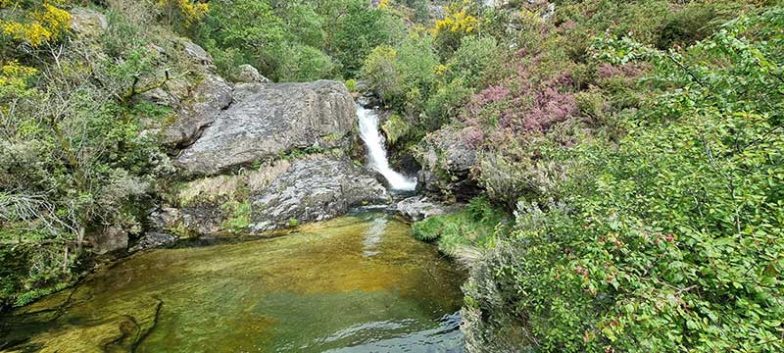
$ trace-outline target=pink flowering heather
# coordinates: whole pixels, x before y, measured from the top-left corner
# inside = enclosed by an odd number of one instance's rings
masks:
[[[579,112],[575,96],[567,91],[573,84],[570,74],[562,74],[549,81],[538,84],[523,84],[520,91],[516,93],[512,106],[502,113],[500,121],[502,126],[521,132],[547,132],[554,124],[565,121]]]
[[[613,65],[611,64],[604,63],[599,66],[597,70],[597,74],[600,79],[607,79],[620,77],[623,78],[635,78],[641,76],[644,72],[646,68],[644,66],[636,64]]]
[[[501,84],[497,85],[491,86],[472,96],[469,102],[465,105],[460,118],[466,125],[473,126],[477,126],[481,125],[482,118],[481,117],[489,105],[496,103],[505,101],[510,94],[510,89]]]
[[[505,99],[509,95],[510,91],[506,87],[500,86],[490,86],[481,92],[475,97],[478,104],[484,105],[490,103],[499,101]]]
[[[479,127],[475,126],[468,126],[463,129],[460,134],[463,141],[469,146],[473,148],[477,148],[483,143],[484,139],[484,133]]]

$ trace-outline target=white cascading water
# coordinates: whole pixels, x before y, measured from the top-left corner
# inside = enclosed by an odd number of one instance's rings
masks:
[[[367,148],[369,166],[384,176],[393,190],[408,191],[416,190],[417,182],[416,178],[409,178],[393,170],[389,165],[387,154],[379,129],[379,124],[378,117],[374,111],[357,106],[357,114],[359,121],[360,135]]]

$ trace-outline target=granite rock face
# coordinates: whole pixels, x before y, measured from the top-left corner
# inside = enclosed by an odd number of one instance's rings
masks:
[[[391,199],[385,188],[362,168],[355,165],[348,159],[318,155],[295,161],[287,172],[282,175],[265,190],[251,198],[253,231],[265,231],[288,226],[293,222],[299,223],[324,220],[344,214],[353,206],[375,203],[387,203]]]
[[[170,145],[181,146],[188,145],[198,138],[202,131],[213,123],[222,110],[229,107],[232,102],[232,87],[220,76],[207,73],[198,83],[188,88],[189,92],[187,96],[176,96],[170,97],[179,107],[176,120],[163,131],[164,142]]]
[[[237,82],[248,83],[268,83],[271,81],[260,74],[258,70],[254,67],[248,64],[243,64],[238,67],[236,77],[234,77]]]
[[[71,19],[70,28],[74,33],[81,37],[97,37],[103,33],[108,29],[108,21],[105,15],[92,9],[78,7],[70,10]]]
[[[356,109],[353,99],[343,84],[335,81],[317,81],[306,83],[297,83],[244,85],[238,88],[232,105],[218,114],[213,123],[206,128],[196,142],[181,153],[176,162],[189,175],[212,175],[231,167],[259,160],[271,160],[292,149],[312,147],[329,148],[338,147],[345,143],[345,137],[352,131],[356,117]]]
[[[218,75],[211,56],[203,48],[189,40],[172,34],[171,37],[166,37],[160,45],[153,44],[147,45],[152,55],[159,58],[158,64],[163,68],[147,84],[166,79],[161,86],[141,94],[141,98],[156,104],[170,108],[175,112],[172,120],[157,128],[164,144],[180,148],[187,146],[197,139],[203,130],[215,121],[219,112],[229,107],[233,98],[233,88],[225,79]]]
[[[178,238],[175,236],[169,233],[153,231],[145,234],[134,246],[129,249],[130,252],[135,252],[149,249],[156,248],[168,247],[173,245],[177,242]]]
[[[477,149],[472,143],[471,136],[473,132],[470,128],[460,129],[453,126],[446,126],[429,134],[418,144],[415,157],[422,167],[418,176],[420,184],[425,191],[436,193],[445,193],[454,196],[459,200],[467,200],[477,195],[479,191],[476,181],[472,178],[471,169],[477,162]]]

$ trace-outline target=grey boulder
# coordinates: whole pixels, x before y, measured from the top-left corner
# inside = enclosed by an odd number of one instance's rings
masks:
[[[182,152],[176,162],[187,174],[198,175],[215,174],[228,168],[260,160],[271,160],[292,149],[316,146],[323,148],[340,147],[345,141],[344,137],[352,131],[356,116],[355,103],[345,86],[341,82],[323,80],[306,83],[297,83],[244,85],[238,88],[234,96],[235,103],[219,113],[212,124],[206,128],[197,141]]]
[[[204,77],[197,83],[189,88],[190,92],[182,95],[175,94],[172,100],[178,103],[177,119],[163,131],[163,137],[164,143],[181,146],[189,144],[198,137],[200,133],[214,122],[220,112],[232,103],[232,89],[222,77],[209,73],[204,73]],[[172,82],[170,86],[177,86],[178,82]]]
[[[349,160],[345,158],[338,159],[321,155],[318,155],[295,161],[289,169],[261,193],[252,197],[252,212],[253,230],[258,232],[280,228],[303,222],[326,220],[346,213],[351,207],[369,204],[387,203],[391,199],[385,188],[374,178],[366,173],[364,169],[355,165]]]
[[[248,64],[238,66],[236,77],[234,77],[237,82],[248,83],[268,83],[271,81],[260,74],[258,70],[254,67]]]
[[[471,174],[471,169],[477,162],[476,136],[477,132],[472,128],[461,128],[454,126],[446,126],[441,129],[428,134],[416,147],[415,157],[422,167],[418,176],[420,183],[425,190],[431,192],[440,192],[450,194],[461,200],[469,199],[477,194],[479,190],[477,185]]]
[[[178,238],[171,234],[163,232],[148,232],[138,241],[136,245],[129,249],[130,252],[135,252],[155,248],[168,247],[173,245],[177,242]]]
[[[440,203],[431,201],[426,197],[420,196],[413,196],[399,201],[395,206],[397,213],[407,220],[413,222],[420,221],[433,216],[442,215],[450,212],[451,208]]]

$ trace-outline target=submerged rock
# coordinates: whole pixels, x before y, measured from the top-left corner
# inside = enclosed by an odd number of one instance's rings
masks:
[[[315,81],[317,82],[255,85],[243,85],[235,96],[235,103],[225,110],[219,113],[215,120],[194,144],[182,152],[176,163],[189,174],[214,174],[226,169],[258,160],[273,159],[292,149],[316,146],[320,148],[338,147],[344,143],[343,137],[352,131],[355,120],[355,105],[353,99],[343,84],[335,81]]]
[[[265,231],[288,226],[304,222],[324,220],[346,213],[350,207],[372,203],[387,203],[390,198],[385,188],[373,177],[347,159],[343,158],[339,159],[318,155],[295,161],[286,173],[277,178],[266,190],[252,197],[252,218],[254,231]]]

